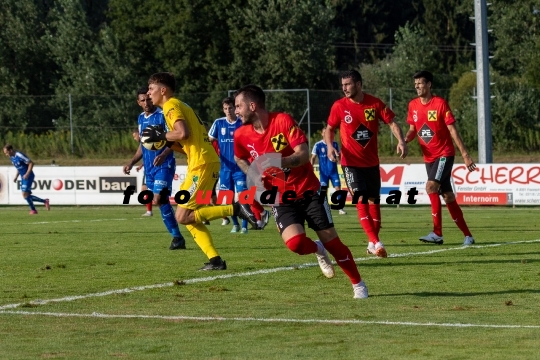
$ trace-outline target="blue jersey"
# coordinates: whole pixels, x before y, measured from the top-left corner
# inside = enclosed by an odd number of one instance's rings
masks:
[[[13,164],[18,171],[21,176],[24,176],[28,170],[29,164],[31,161],[24,153],[17,151],[14,156],[10,156],[10,159]]]
[[[241,171],[234,159],[234,133],[242,124],[241,120],[237,118],[232,124],[227,121],[226,116],[215,120],[208,134],[211,139],[215,139],[217,140],[220,152],[221,169],[233,172]]]
[[[156,151],[149,150],[142,146],[142,156],[145,172],[147,174],[152,174],[160,169],[175,169],[175,161],[173,152],[170,153],[162,164],[156,167],[153,164],[155,157],[163,152],[167,148],[165,147]],[[164,129],[168,129],[166,125],[162,110],[157,107],[154,112],[147,117],[143,111],[138,117],[139,135],[142,136],[142,132],[148,125],[161,125]]]
[[[319,159],[319,169],[320,173],[327,175],[338,174],[337,166],[337,162],[333,162],[329,160],[327,154],[328,150],[326,145],[324,141],[320,139],[314,146],[312,152],[313,155],[317,155]],[[333,145],[336,150],[339,151],[338,143],[334,141]]]

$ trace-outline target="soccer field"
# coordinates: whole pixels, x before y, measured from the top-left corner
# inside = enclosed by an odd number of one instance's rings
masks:
[[[229,233],[231,227],[216,220],[209,226],[220,254],[227,262],[228,270],[220,272],[202,272],[197,270],[206,260],[185,229],[180,227],[187,240],[188,250],[169,251],[170,238],[156,209],[153,218],[141,218],[144,206],[104,207],[53,207],[49,213],[38,208],[39,216],[29,216],[27,207],[0,207],[1,228],[0,245],[0,359],[255,359],[312,358],[363,359],[537,359],[540,347],[540,225],[538,208],[464,208],[465,216],[476,240],[476,246],[462,247],[463,237],[446,212],[443,219],[445,243],[441,245],[424,244],[416,239],[431,230],[430,207],[383,207],[381,237],[389,253],[388,259],[365,256],[367,240],[357,221],[355,208],[347,208],[348,215],[339,216],[334,212],[335,223],[342,240],[350,247],[369,290],[369,299],[355,300],[347,277],[336,267],[336,278],[327,279],[320,273],[315,256],[298,256],[285,248],[272,222],[264,231],[251,231],[246,235]]]

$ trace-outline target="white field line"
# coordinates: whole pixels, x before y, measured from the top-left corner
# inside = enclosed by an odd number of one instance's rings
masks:
[[[517,328],[536,329],[540,329],[540,325],[519,325],[481,324],[459,323],[434,323],[430,322],[426,323],[412,322],[386,321],[374,321],[338,319],[306,319],[268,318],[214,317],[176,316],[148,315],[105,314],[93,312],[89,314],[71,313],[38,312],[20,311],[0,311],[0,314],[6,314],[32,316],[68,317],[77,318],[93,318],[116,319],[152,319],[177,321],[181,320],[196,321],[228,321],[251,322],[280,323],[306,323],[329,324],[373,325],[421,326],[440,327],[471,328],[473,327],[482,328],[508,328],[513,329]]]
[[[73,223],[88,222],[92,222],[113,221],[122,221],[129,220],[126,218],[118,218],[116,219],[99,219],[79,220],[75,220],[55,221],[43,221],[39,222],[21,223],[19,224],[30,225],[51,224],[62,223]]]
[[[93,293],[82,295],[69,296],[65,297],[45,300],[38,299],[24,303],[7,304],[0,307],[0,312],[4,310],[17,308],[23,305],[44,305],[50,303],[67,302],[95,297],[101,297],[110,295],[126,293],[175,286],[177,282],[168,282],[168,283],[140,286],[115,290],[111,290],[97,293]],[[290,266],[266,269],[248,272],[236,273],[189,279],[185,280],[178,280],[183,284],[190,284],[202,282],[206,282],[220,279],[224,279],[274,273],[282,271],[293,270],[317,266],[317,263],[305,263],[305,264]],[[540,242],[540,238],[535,240],[528,240],[494,244],[484,245],[461,246],[459,247],[438,249],[422,252],[415,252],[396,254],[390,254],[388,258],[394,258],[433,254],[441,252],[476,248],[476,249],[528,243],[535,243]],[[355,262],[374,260],[380,260],[380,258],[374,257],[364,257],[362,258],[356,258]]]

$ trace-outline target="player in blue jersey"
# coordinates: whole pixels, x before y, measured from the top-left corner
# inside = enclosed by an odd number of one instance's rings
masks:
[[[185,240],[180,232],[178,224],[175,217],[175,213],[168,199],[160,199],[162,190],[167,188],[170,195],[172,191],[172,184],[176,167],[173,151],[168,147],[155,151],[148,150],[140,144],[137,151],[129,163],[124,166],[123,171],[125,174],[129,175],[132,168],[139,160],[143,160],[147,189],[153,192],[153,204],[159,206],[164,224],[169,232],[173,237],[169,250],[186,249]],[[166,125],[162,110],[152,104],[150,98],[147,94],[148,88],[144,87],[138,90],[137,99],[137,103],[143,110],[138,119],[139,136],[148,125],[160,125],[166,130]]]
[[[220,172],[220,185],[219,190],[231,190],[237,193],[247,189],[246,180],[246,176],[239,168],[234,159],[234,131],[242,125],[241,120],[236,117],[235,112],[234,98],[226,97],[222,102],[223,110],[225,117],[216,119],[213,124],[208,133],[209,137],[211,141],[216,141],[219,149],[219,155],[221,163]],[[233,227],[230,233],[247,233],[247,220],[243,220],[241,229],[237,216],[231,216],[233,223]]]
[[[50,210],[49,199],[42,199],[36,196],[32,195],[32,191],[31,191],[34,178],[33,168],[34,164],[24,153],[14,150],[13,146],[7,143],[3,148],[4,154],[9,157],[14,166],[18,171],[13,181],[16,182],[20,174],[21,178],[20,185],[23,197],[27,202],[30,208],[30,214],[33,215],[37,214],[37,210],[35,209],[34,202],[38,202],[43,203],[47,210]]]
[[[316,159],[318,156],[319,164],[319,179],[322,188],[328,188],[330,181],[333,184],[335,191],[341,190],[341,182],[337,167],[337,162],[333,162],[329,160],[327,155],[328,151],[326,143],[324,141],[324,135],[327,129],[326,124],[321,133],[322,133],[323,140],[318,141],[313,147],[311,159],[311,164],[314,165]],[[337,142],[333,141],[334,149],[339,153],[339,148]],[[341,208],[338,214],[343,215],[347,213]]]

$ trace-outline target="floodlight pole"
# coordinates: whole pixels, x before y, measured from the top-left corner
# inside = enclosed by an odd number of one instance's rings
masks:
[[[487,7],[486,0],[475,0],[474,10],[475,12],[475,31],[477,90],[478,138],[478,162],[484,164],[493,163],[492,152],[492,136],[490,82],[489,75],[488,33],[487,28]]]

